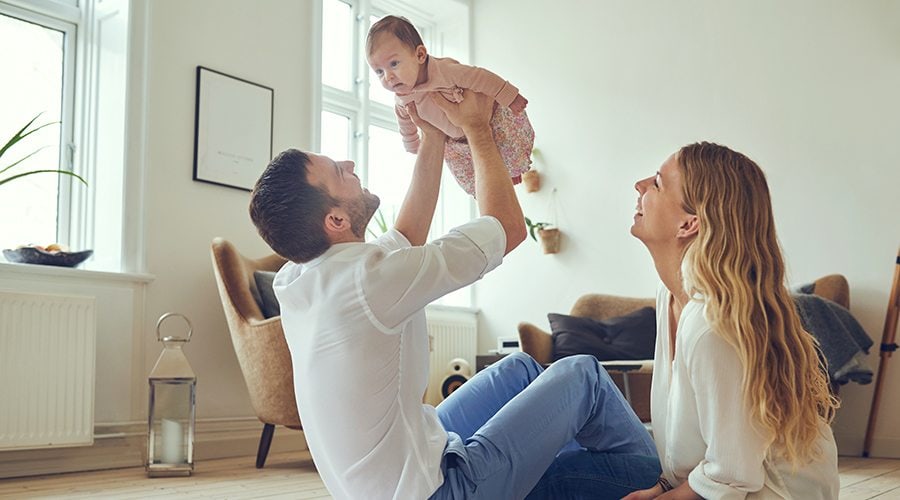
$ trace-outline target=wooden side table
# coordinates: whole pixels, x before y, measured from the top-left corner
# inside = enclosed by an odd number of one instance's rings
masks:
[[[476,373],[486,368],[492,364],[495,363],[505,357],[508,354],[486,354],[482,355],[476,355]]]

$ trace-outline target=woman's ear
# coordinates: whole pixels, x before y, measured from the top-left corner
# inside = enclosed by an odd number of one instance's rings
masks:
[[[699,218],[695,215],[688,215],[682,222],[675,236],[682,239],[690,239],[697,235],[699,231]]]

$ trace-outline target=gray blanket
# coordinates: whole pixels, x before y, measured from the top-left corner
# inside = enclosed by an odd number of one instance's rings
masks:
[[[867,333],[849,311],[840,305],[816,295],[795,292],[793,296],[804,328],[817,338],[828,365],[828,372],[832,383],[845,384],[851,381],[866,385],[872,381],[873,371],[866,366],[864,356],[873,344]]]

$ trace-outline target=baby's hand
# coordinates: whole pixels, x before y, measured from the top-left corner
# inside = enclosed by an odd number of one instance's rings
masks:
[[[528,100],[524,98],[521,94],[518,94],[508,108],[516,114],[520,114],[525,108],[527,106]]]

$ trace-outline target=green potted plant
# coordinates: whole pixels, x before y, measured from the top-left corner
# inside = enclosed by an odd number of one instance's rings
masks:
[[[40,148],[5,167],[0,167],[0,186],[19,178],[40,173],[52,173],[72,176],[86,185],[86,181],[81,177],[73,172],[67,170],[57,169],[38,169],[12,174],[7,174],[12,168],[29,158],[44,148]],[[0,159],[13,146],[28,136],[45,127],[58,123],[59,122],[52,122],[31,128],[33,124],[41,114],[39,114],[32,119],[21,129],[12,136],[0,149]]]
[[[549,222],[534,222],[529,218],[525,216],[525,223],[528,228],[530,237],[536,241],[539,235],[543,251],[546,254],[554,254],[559,252],[560,246],[560,233],[559,229]]]
[[[75,266],[91,256],[92,250],[70,253],[65,245],[57,243],[51,243],[45,247],[37,245],[29,245],[14,249],[3,249],[3,255],[8,261],[38,264],[66,266]],[[67,175],[75,178],[87,186],[86,181],[80,176],[68,170],[49,168],[41,168],[29,170],[22,172],[9,172],[14,168],[43,149],[43,147],[35,150],[21,158],[4,167],[0,163],[0,186],[30,175],[49,173],[60,175]],[[32,127],[40,115],[38,114],[8,140],[0,149],[0,162],[7,152],[15,145],[32,134],[48,126],[56,124],[59,122],[52,122]]]

